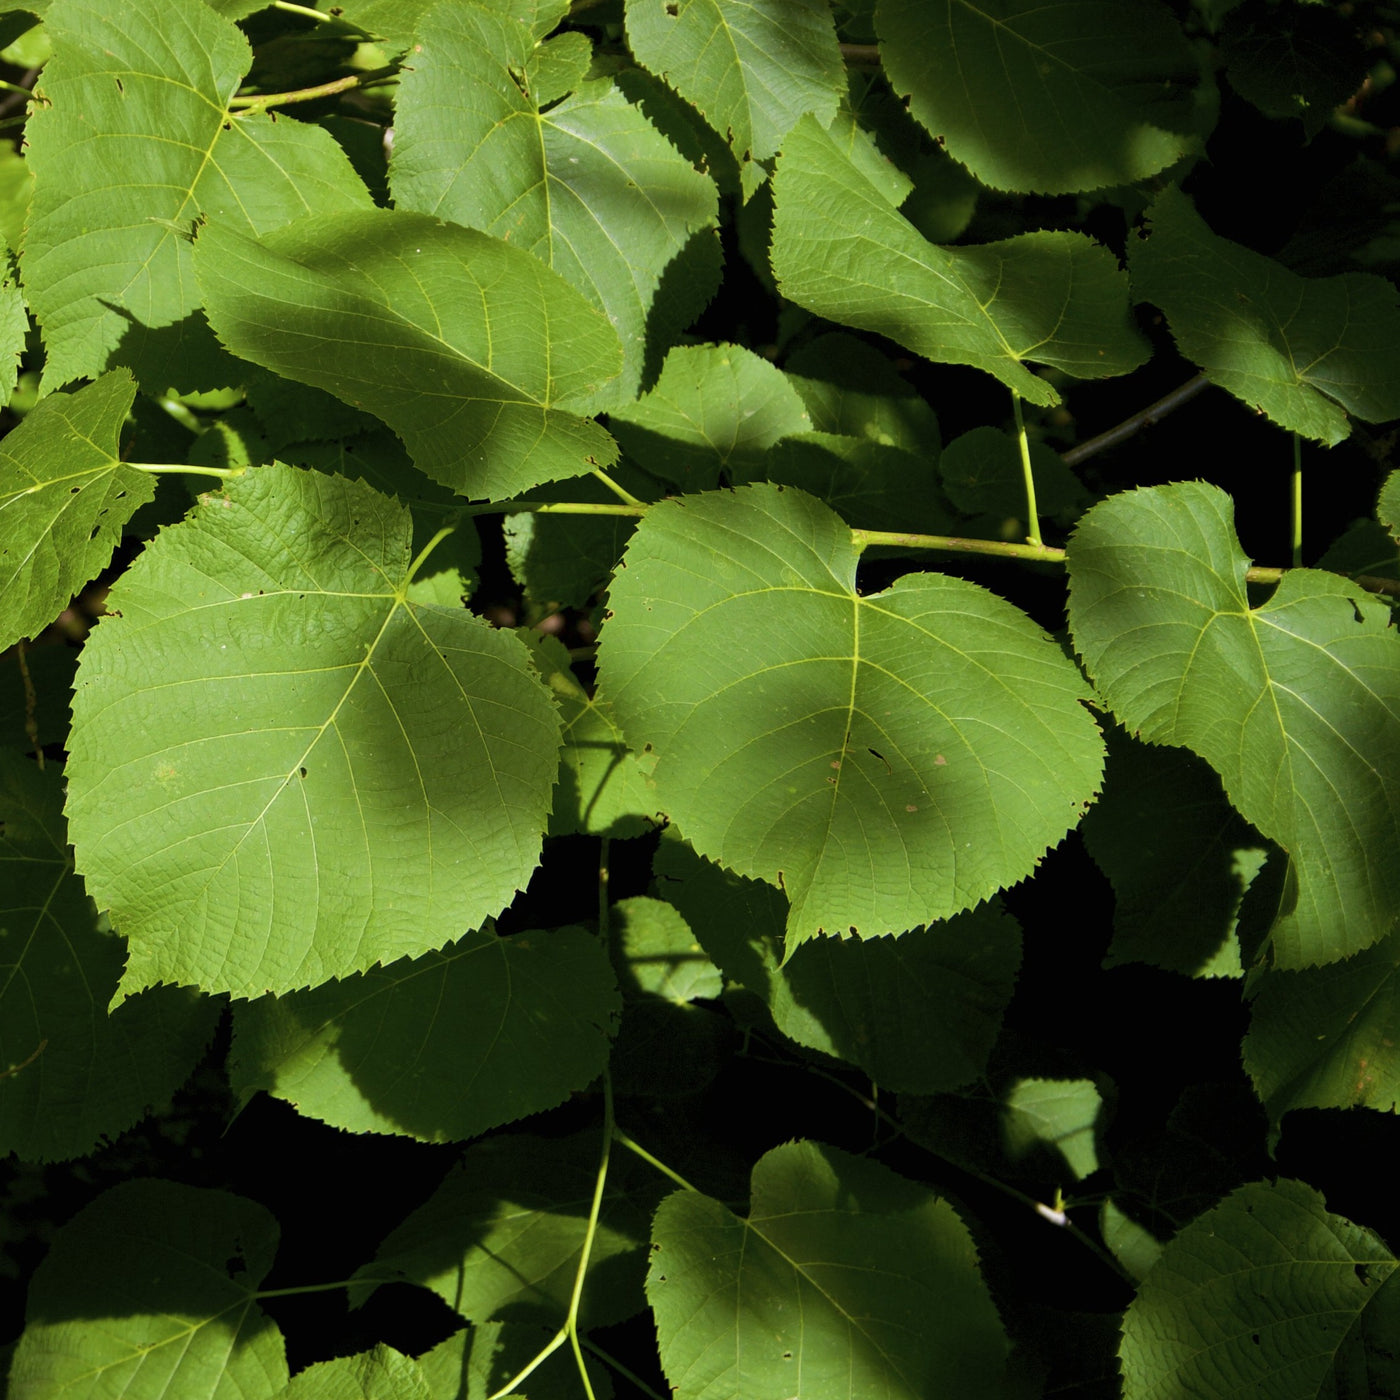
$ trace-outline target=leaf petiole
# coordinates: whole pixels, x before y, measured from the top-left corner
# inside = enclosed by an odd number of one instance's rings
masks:
[[[1020,395],[1013,390],[1011,394],[1018,445],[1022,464],[1027,512],[1027,540],[1030,546],[1040,548],[1043,544],[1040,531],[1034,478]]]

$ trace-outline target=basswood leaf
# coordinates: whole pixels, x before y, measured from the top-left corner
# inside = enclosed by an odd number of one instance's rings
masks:
[[[616,450],[605,431],[575,413],[621,365],[618,338],[604,316],[536,258],[502,241],[416,213],[378,210],[335,218],[305,220],[257,242],[218,222],[205,227],[196,242],[196,266],[210,321],[229,350],[286,377],[327,390],[351,405],[374,413],[399,434],[418,468],[463,496],[499,498],[612,463]]]
[[[1319,968],[1268,972],[1251,986],[1251,1025],[1243,1043],[1243,1060],[1275,1131],[1284,1114],[1297,1107],[1344,1108],[1364,1106],[1393,1114],[1400,1105],[1400,1051],[1397,1046],[1400,1011],[1400,935],[1395,934],[1345,960]]]
[[[783,1400],[798,1395],[927,1400],[929,1396],[1002,1397],[1009,1344],[978,1268],[977,1254],[967,1230],[948,1202],[877,1164],[819,1144],[799,1141],[771,1150],[753,1168],[751,1209],[746,1220],[701,1192],[675,1192],[664,1201],[656,1216],[647,1294],[655,1314],[662,1364],[677,1400]]]
[[[70,833],[90,892],[130,940],[124,994],[164,980],[249,996],[292,990],[440,946],[498,912],[526,882],[538,858],[558,752],[558,716],[521,643],[463,611],[413,602],[409,512],[360,482],[268,466],[207,497],[190,520],[162,532],[112,590],[108,616],[87,643],[79,673],[68,777]]]
[[[1236,811],[1290,856],[1288,900],[1271,932],[1272,952],[1278,966],[1297,968],[1346,956],[1378,941],[1393,928],[1400,909],[1400,865],[1391,855],[1400,839],[1400,641],[1390,623],[1390,607],[1346,579],[1312,570],[1290,570],[1267,603],[1251,609],[1244,582],[1248,562],[1234,533],[1232,501],[1224,492],[1200,482],[1125,492],[1094,507],[1082,518],[1069,547],[1071,633],[1095,686],[1125,727],[1148,742],[1187,747],[1211,763]]]
[[[1379,520],[1389,528],[1393,538],[1400,542],[1400,470],[1389,472],[1381,489],[1377,510]]]
[[[1245,1185],[1171,1239],[1125,1314],[1121,1351],[1124,1400],[1171,1400],[1186,1395],[1266,1396],[1271,1400],[1306,1400],[1325,1395],[1376,1394],[1366,1386],[1354,1391],[1345,1382],[1365,1374],[1368,1360],[1394,1354],[1395,1290],[1388,1283],[1396,1261],[1375,1234],[1325,1210],[1321,1195],[1298,1180]],[[1389,1337],[1370,1337],[1368,1323],[1387,1319]]]
[[[1059,401],[1058,391],[1025,368],[1026,360],[1048,365],[1085,379],[1123,374],[1145,362],[1149,350],[1129,318],[1127,281],[1110,251],[1081,234],[1037,231],[995,243],[948,248],[929,243],[850,162],[816,120],[808,116],[789,135],[774,178],[773,270],[782,295],[811,311],[841,324],[879,333],[935,362],[967,364],[988,372],[1032,404],[1051,405]]]
[[[862,598],[855,589],[856,550],[848,527],[824,505],[799,491],[764,485],[688,497],[655,505],[637,528],[613,585],[598,658],[602,683],[631,748],[655,754],[656,799],[699,853],[739,873],[781,885],[791,902],[787,952],[819,933],[877,935],[947,918],[1022,877],[1075,822],[1098,784],[1103,742],[1081,702],[1088,692],[1069,661],[1018,609],[965,580],[930,574],[907,574],[888,590]]]
[[[278,1400],[434,1400],[428,1384],[416,1361],[380,1344],[370,1351],[314,1364],[300,1371],[281,1394]]]
[[[67,606],[71,598],[108,563],[130,516],[154,496],[155,477],[121,463],[119,435],[135,396],[135,385],[126,371],[115,371],[73,394],[54,394],[41,401],[0,443],[0,650],[11,646],[17,639],[35,636]]]
[[[1174,187],[1160,194],[1148,212],[1150,235],[1130,246],[1129,261],[1134,295],[1163,309],[1181,352],[1217,384],[1288,429],[1332,446],[1350,433],[1349,414],[1370,422],[1400,417],[1400,292],[1385,278],[1354,272],[1326,278],[1302,278],[1274,260],[1214,235],[1184,195]]]
[[[1026,510],[1024,471],[1018,443],[1012,435],[992,426],[974,428],[949,442],[938,459],[938,472],[951,502],[970,515],[985,514],[1003,519],[1024,517]],[[1041,442],[1030,443],[1031,468],[1034,475],[1039,515],[1070,524],[1093,498],[1056,451]]]
[[[524,1400],[519,1393],[501,1397],[500,1388],[519,1374],[551,1341],[550,1331],[522,1323],[491,1322],[463,1328],[418,1358],[418,1365],[434,1400]],[[579,1374],[574,1356],[565,1348],[556,1350],[528,1375],[529,1400],[578,1400],[580,1392]],[[614,1391],[603,1364],[590,1357],[586,1360],[596,1400],[611,1400]]]
[[[7,403],[15,388],[20,358],[24,351],[29,327],[29,320],[23,294],[17,282],[8,277],[0,278],[0,394]]]
[[[1132,183],[1157,173],[1199,146],[1191,93],[1201,74],[1192,49],[1170,11],[1151,0],[1062,0],[1050,7],[1037,0],[879,0],[876,15],[882,65],[895,91],[909,101],[912,114],[985,184],[1003,190],[1061,194]]]
[[[190,1073],[218,1023],[220,1003],[184,989],[156,987],[128,1001],[108,1016],[105,1008],[115,993],[125,957],[124,942],[101,924],[69,857],[63,820],[61,772],[51,766],[45,770],[11,752],[0,749],[0,1026],[0,1150],[33,1162],[69,1159],[92,1151],[102,1136],[116,1136],[152,1105],[166,1099]]]
[[[373,1262],[360,1270],[350,1288],[352,1306],[359,1306],[383,1281],[409,1281],[436,1292],[453,1309],[475,1323],[502,1317],[558,1325],[567,1313],[597,1176],[600,1144],[598,1133],[584,1132],[559,1140],[512,1134],[488,1139],[470,1148],[428,1201],[404,1220],[382,1243]],[[626,1319],[640,1309],[649,1220],[663,1187],[657,1176],[626,1153],[614,1150],[591,1254],[581,1320],[585,1327],[604,1326]]]
[[[596,938],[579,928],[498,937],[489,929],[468,935],[443,949],[282,997],[265,997],[236,1009],[230,1083],[245,1098],[262,1089],[295,1105],[299,1112],[351,1132],[400,1132],[427,1141],[461,1140],[555,1105],[590,1083],[607,1064],[609,1040],[621,1003],[606,952]]]
[[[609,423],[626,456],[645,470],[688,491],[713,489],[727,472],[731,479],[746,480],[761,471],[768,449],[786,435],[808,431],[812,425],[799,395],[780,370],[753,352],[736,345],[677,346],[668,353],[657,383],[634,403],[612,409]]]
[[[609,318],[624,346],[622,376],[610,387],[614,401],[631,400],[641,384],[649,336],[656,336],[657,292],[671,265],[718,219],[715,182],[695,169],[608,78],[586,83],[568,97],[537,88],[543,75],[535,71],[520,84],[534,57],[555,51],[566,40],[582,46],[583,68],[592,54],[585,35],[571,32],[537,50],[527,25],[496,8],[461,4],[434,8],[420,25],[412,63],[400,79],[390,177],[396,209],[416,210],[490,233],[540,258]],[[718,284],[720,267],[714,256],[708,280],[681,321],[664,329],[678,330],[704,307]]]
[[[256,1292],[272,1263],[278,1237],[277,1222],[264,1207],[234,1195],[155,1180],[137,1180],[118,1185],[95,1199],[61,1228],[29,1286],[27,1327],[17,1346],[9,1379],[11,1400],[48,1400],[59,1395],[80,1400],[165,1400],[178,1395],[183,1400],[273,1400],[288,1382],[282,1335],[256,1304]]]
[[[45,336],[47,385],[56,386],[126,363],[150,391],[226,383],[229,368],[199,318],[189,244],[181,234],[200,214],[217,217],[238,232],[256,236],[310,214],[342,215],[370,207],[370,197],[340,147],[326,131],[283,115],[231,113],[226,108],[252,61],[241,31],[200,0],[135,0],[116,9],[104,0],[53,0],[44,22],[55,49],[40,82],[41,97],[26,128],[27,158],[36,180],[23,257],[25,288]]]
[[[613,955],[623,987],[631,994],[652,996],[683,1004],[699,998],[718,998],[724,981],[697,941],[687,923],[672,903],[649,897],[634,897],[618,901],[611,909],[611,928]]]
[[[755,0],[739,6],[720,0],[626,0],[627,39],[635,57],[695,106],[714,130],[723,135],[741,166],[744,196],[750,196],[766,176],[759,163],[774,155],[799,118],[811,111],[823,125],[831,120],[846,86],[845,72],[829,7],[824,0]]]

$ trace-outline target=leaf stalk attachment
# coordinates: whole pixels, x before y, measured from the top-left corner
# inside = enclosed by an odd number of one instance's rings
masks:
[[[1040,532],[1034,478],[1020,395],[1011,391],[1017,440],[1022,464],[1027,510],[1027,542],[1034,547],[1043,547],[1043,542]]]

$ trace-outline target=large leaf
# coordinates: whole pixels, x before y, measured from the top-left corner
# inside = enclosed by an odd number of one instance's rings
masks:
[[[499,937],[489,930],[467,936],[443,950],[282,997],[260,999],[237,1009],[229,1078],[235,1091],[248,1095],[261,1089],[294,1103],[299,1111],[351,1132],[399,1132],[428,1141],[462,1140],[563,1101],[571,1092],[583,1089],[607,1065],[609,1028],[621,1006],[606,952],[596,938],[577,928]]]
[[[627,38],[635,56],[697,108],[713,128],[723,135],[740,164],[746,198],[764,180],[765,171],[757,164],[776,154],[787,134],[804,113],[813,112],[823,124],[830,121],[845,90],[845,73],[827,0],[754,0],[738,6],[721,0],[626,0]]]
[[[933,361],[971,365],[988,372],[1033,404],[1057,404],[1058,391],[1025,368],[1026,360],[1052,366],[1084,379],[1126,373],[1147,359],[1147,347],[1129,319],[1127,282],[1110,251],[1080,233],[1035,232],[991,244],[946,248],[929,243],[857,168],[813,118],[805,118],[788,137],[774,180],[773,270],[783,296],[830,320],[884,335]]]
[[[966,1228],[948,1203],[877,1164],[815,1143],[792,1143],[767,1153],[753,1169],[751,1209],[746,1219],[699,1192],[674,1192],[657,1212],[647,1294],[656,1316],[662,1363],[677,1400],[782,1400],[797,1395],[927,1400],[932,1395],[1002,1398],[1008,1342],[978,1268],[977,1255]]]
[[[538,259],[497,239],[416,213],[379,210],[337,218],[304,220],[259,242],[243,236],[224,223],[210,223],[197,240],[196,265],[210,321],[229,350],[289,378],[327,390],[346,402],[374,413],[399,433],[419,469],[465,496],[505,497],[612,462],[616,450],[605,431],[574,413],[620,366],[620,344],[607,319]]]
[[[359,482],[274,466],[260,469],[206,500],[190,520],[161,534],[112,591],[109,616],[86,645],[75,698],[68,803],[71,837],[90,891],[131,941],[124,993],[167,980],[248,996],[287,991],[440,946],[498,912],[526,882],[538,858],[556,761],[560,721],[522,643],[465,613],[409,599],[411,519],[405,509]]]
[[[1387,280],[1363,272],[1316,279],[1302,278],[1276,261],[1213,234],[1179,189],[1161,193],[1149,211],[1150,236],[1132,246],[1129,257],[1134,295],[1163,309],[1182,354],[1200,366],[1209,379],[1291,431],[1333,445],[1349,435],[1348,414],[1370,422],[1400,417],[1400,292]]]
[[[226,107],[252,62],[248,44],[236,27],[199,0],[136,0],[116,8],[102,0],[54,0],[44,22],[55,51],[42,76],[42,97],[25,131],[35,188],[23,255],[25,285],[49,353],[45,373],[51,387],[98,373],[115,363],[130,365],[147,388],[208,387],[228,371],[200,320],[188,242],[181,235],[200,214],[215,216],[237,231],[258,236],[292,220],[319,213],[341,215],[370,206],[370,197],[336,142],[325,131],[281,115],[231,113]]]
[[[717,220],[717,197],[713,181],[695,170],[609,79],[590,82],[541,113],[550,92],[523,90],[516,74],[523,73],[536,49],[527,25],[496,9],[466,3],[433,9],[420,26],[412,63],[399,85],[390,175],[396,208],[428,213],[493,234],[540,257],[610,318],[623,344],[623,373],[612,389],[620,399],[632,399],[640,385],[658,287],[693,238],[711,250],[709,275],[689,311],[698,312],[717,286],[719,269],[714,236],[699,236]]]
[[[135,385],[125,372],[114,372],[72,395],[55,394],[42,401],[0,444],[0,650],[39,633],[108,562],[131,515],[154,496],[154,477],[121,463],[119,435],[135,395]]]
[[[301,1370],[281,1394],[278,1400],[433,1400],[427,1381],[416,1361],[380,1344],[371,1351],[318,1363]]]
[[[1369,1361],[1394,1356],[1397,1293],[1387,1281],[1395,1269],[1394,1258],[1375,1234],[1325,1210],[1321,1195],[1299,1181],[1242,1186],[1217,1207],[1186,1227],[1169,1243],[1125,1315],[1121,1353],[1125,1400],[1169,1400],[1188,1395],[1236,1395],[1272,1400],[1310,1400],[1319,1396],[1379,1395],[1364,1383]],[[1369,1324],[1384,1321],[1380,1338],[1369,1335]]]
[[[880,0],[876,14],[884,70],[915,116],[985,184],[1000,189],[1045,193],[1084,191],[1146,179],[1197,147],[1191,91],[1200,73],[1191,48],[1172,14],[1155,0],[1013,0]]]
[[[462,1316],[477,1322],[499,1317],[558,1325],[567,1312],[596,1182],[600,1141],[597,1133],[583,1133],[558,1140],[519,1135],[491,1138],[469,1149],[430,1199],[384,1239],[373,1262],[360,1270],[351,1288],[352,1301],[359,1303],[382,1282],[403,1280],[431,1289]],[[644,1274],[648,1223],[662,1186],[657,1177],[628,1154],[614,1151],[592,1249],[582,1313],[585,1326],[605,1325],[625,1319],[642,1306],[637,1289]]]
[[[100,1138],[126,1129],[146,1108],[167,1098],[189,1074],[218,1022],[219,1003],[184,989],[157,987],[126,1002],[108,1017],[105,1007],[115,993],[125,957],[123,940],[102,927],[68,856],[62,809],[61,775],[53,768],[43,771],[9,751],[0,750],[0,1043],[0,1150],[33,1161],[75,1157],[93,1150]]]
[[[1251,609],[1244,582],[1248,562],[1234,534],[1232,502],[1222,491],[1199,482],[1125,492],[1089,510],[1076,531],[1069,550],[1071,632],[1096,687],[1126,728],[1149,742],[1185,746],[1203,757],[1219,774],[1231,803],[1259,832],[1278,843],[1290,856],[1290,894],[1272,932],[1273,957],[1280,966],[1299,967],[1343,957],[1383,938],[1400,914],[1400,864],[1391,855],[1400,839],[1400,646],[1386,605],[1343,578],[1310,570],[1290,570],[1267,603]]]
[[[172,1400],[272,1400],[288,1382],[282,1335],[256,1304],[256,1291],[271,1264],[278,1237],[277,1221],[260,1205],[232,1195],[153,1179],[121,1183],[93,1201],[63,1227],[30,1284],[26,1330],[16,1349],[8,1392],[12,1400],[109,1400]]]
[[[634,535],[612,588],[599,654],[602,681],[631,748],[656,754],[656,798],[700,853],[737,872],[782,886],[791,902],[788,951],[819,932],[873,936],[947,918],[1022,877],[1077,820],[1098,783],[1103,741],[1080,701],[1087,694],[1081,679],[1048,637],[1011,605],[967,581],[935,574],[908,574],[884,592],[862,597],[855,589],[857,554],[848,527],[824,505],[799,491],[769,485],[670,500],[652,508]]]

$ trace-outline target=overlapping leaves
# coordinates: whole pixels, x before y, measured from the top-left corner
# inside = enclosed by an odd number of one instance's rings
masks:
[[[558,716],[520,641],[461,611],[409,600],[411,520],[404,508],[355,481],[277,467],[262,469],[206,500],[191,520],[162,534],[112,592],[113,611],[85,649],[74,705],[68,808],[71,834],[89,890],[131,941],[124,992],[167,980],[248,996],[306,986],[440,946],[497,913],[525,883],[538,858],[558,747]]]

